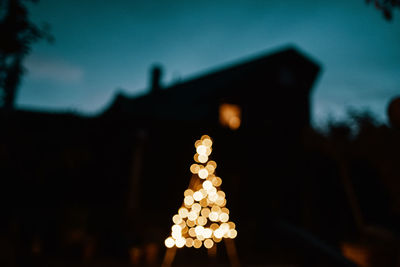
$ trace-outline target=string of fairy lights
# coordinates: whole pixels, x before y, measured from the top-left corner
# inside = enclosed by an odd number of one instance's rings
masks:
[[[214,174],[217,167],[216,162],[208,159],[212,152],[212,139],[207,135],[203,135],[200,140],[195,141],[196,152],[194,159],[196,163],[192,164],[190,168],[195,180],[184,193],[184,200],[182,206],[172,218],[174,224],[171,229],[171,235],[165,241],[165,247],[170,248],[175,246],[179,248],[188,247],[200,248],[203,244],[205,248],[209,249],[213,247],[215,243],[221,242],[223,238],[229,238],[233,239],[237,236],[237,232],[235,224],[229,220],[229,210],[226,206],[226,197],[224,192],[220,188],[222,183],[222,179]]]

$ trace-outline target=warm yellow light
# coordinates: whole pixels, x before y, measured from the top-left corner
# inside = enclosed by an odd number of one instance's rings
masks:
[[[212,236],[213,241],[216,243],[218,243],[222,241],[222,238],[218,238],[214,236]]]
[[[199,177],[203,179],[206,179],[208,175],[208,171],[204,168],[205,169],[201,169],[198,174]]]
[[[222,207],[223,205],[224,207],[225,200],[226,199],[222,198],[219,196],[215,202],[216,204]]]
[[[197,147],[196,152],[200,155],[205,155],[206,153],[207,147],[203,145],[201,145]]]
[[[177,247],[180,248],[184,246],[186,242],[186,239],[182,237],[180,238],[178,238],[175,242]]]
[[[190,170],[193,174],[197,174],[200,169],[200,166],[197,164],[192,164],[190,168]]]
[[[241,110],[240,106],[232,104],[221,104],[219,110],[219,117],[221,125],[229,127],[230,129],[235,130],[239,128],[241,123]]]
[[[190,227],[194,227],[195,225],[195,224],[194,220],[192,220],[188,219],[186,222],[187,226]]]
[[[209,214],[209,218],[211,221],[215,221],[214,222],[218,220],[219,216],[217,212],[212,212]]]
[[[179,209],[178,212],[181,218],[186,218],[188,214],[189,210],[183,207]]]
[[[228,231],[229,229],[229,224],[227,223],[222,223],[220,226],[220,228],[224,230],[224,231]]]
[[[212,154],[212,149],[209,147],[207,147],[206,150],[205,155],[210,156],[211,152]]]
[[[205,181],[204,181],[202,185],[205,190],[210,190],[213,186],[211,182],[212,181],[207,180]]]
[[[221,186],[222,182],[222,179],[219,177],[214,177],[216,178],[212,180],[213,185],[216,187],[217,187]]]
[[[186,196],[184,199],[184,201],[185,205],[190,206],[194,203],[194,201],[193,197],[189,195],[190,196]]]
[[[211,137],[207,135],[202,135],[201,138],[202,142],[203,141],[207,139],[211,140]]]
[[[208,160],[208,156],[204,154],[200,154],[197,159],[198,159],[198,162],[202,163],[206,163]]]
[[[197,226],[196,225],[195,230],[197,236],[202,235],[203,235],[204,229],[204,227],[202,226]]]
[[[193,245],[194,248],[200,248],[202,245],[202,241],[201,241],[197,239],[195,239]]]
[[[198,217],[197,212],[193,211],[190,211],[188,214],[188,219],[191,221],[195,221],[197,218]]]
[[[188,189],[184,191],[184,195],[185,197],[188,196],[192,196],[194,193],[194,191],[190,189]]]
[[[207,147],[211,147],[212,145],[212,141],[209,139],[204,139],[202,142],[203,145]]]
[[[202,199],[203,199],[203,195],[200,191],[196,191],[193,195],[194,200],[199,201]]]
[[[201,215],[205,217],[206,219],[208,217],[210,213],[210,209],[208,208],[203,208],[201,211]]]
[[[205,228],[203,232],[203,236],[206,238],[211,238],[211,237],[213,233],[213,231],[209,228]]]
[[[217,167],[217,163],[214,161],[210,161],[206,164],[212,166],[215,170]]]
[[[218,198],[217,191],[217,189],[213,186],[211,186],[207,191],[207,193],[211,195],[212,194],[216,194]]]
[[[207,223],[207,219],[205,217],[201,216],[199,216],[197,220],[198,225],[203,226]]]
[[[200,162],[199,159],[199,154],[196,153],[193,158],[196,162]]]
[[[227,222],[229,219],[229,215],[225,213],[221,213],[219,216],[219,220],[222,222]]]
[[[173,232],[181,232],[182,229],[181,226],[175,224],[175,226],[174,224],[171,228]]]
[[[190,228],[188,232],[188,233],[191,237],[195,237],[196,235],[195,228]]]
[[[198,203],[194,203],[192,206],[192,211],[197,212],[195,213],[199,213],[201,210],[201,205]]]
[[[180,215],[174,215],[172,219],[175,224],[180,224],[182,221],[182,217],[181,219]]]
[[[215,170],[216,169],[212,166],[207,164],[205,168],[206,168],[209,173],[209,174],[213,174]]]
[[[207,207],[208,206],[208,202],[207,198],[203,198],[200,202],[200,205],[203,207]]]
[[[219,206],[215,205],[213,207],[212,205],[211,211],[213,212],[220,213],[221,212],[221,208]]]
[[[223,237],[224,233],[221,229],[216,229],[213,234],[214,234],[215,237],[219,239]]]
[[[176,240],[182,237],[182,236],[181,232],[172,232],[172,234],[171,234],[174,239]]]
[[[225,213],[229,215],[230,212],[228,208],[221,208],[221,212]]]
[[[203,142],[202,140],[197,140],[195,143],[195,146],[196,148],[204,143]]]
[[[190,248],[191,247],[192,247],[194,242],[192,238],[186,238],[186,246]]]
[[[235,229],[231,229],[230,231],[229,229],[228,236],[228,237],[233,239],[234,238],[237,236],[237,231]]]
[[[199,239],[201,241],[203,241],[205,239],[203,235],[198,235],[196,236],[198,240]]]
[[[214,244],[214,242],[210,239],[206,239],[204,242],[204,246],[208,249],[210,249]]]
[[[185,246],[199,248],[203,245],[207,248],[213,247],[214,243],[220,242],[224,238],[235,238],[237,234],[234,222],[229,222],[229,209],[225,208],[226,201],[224,192],[217,189],[222,183],[222,179],[216,176],[214,172],[217,166],[216,161],[209,161],[208,157],[212,152],[212,141],[209,136],[205,135],[200,139],[195,142],[196,154],[194,158],[199,164],[192,164],[189,169],[193,174],[190,189],[185,190],[184,195],[184,204],[172,218],[174,224],[172,228],[171,236],[165,240],[165,246],[170,247],[175,246],[179,248]]]
[[[166,247],[168,248],[172,248],[175,244],[175,242],[173,238],[169,237],[164,241],[166,242],[164,242]]]
[[[220,226],[216,223],[212,223],[210,226],[210,229],[213,231],[217,230],[219,227]]]
[[[212,193],[208,195],[208,199],[212,202],[214,202],[218,199],[218,195],[216,193]]]
[[[207,191],[203,188],[198,191],[202,194],[202,195],[204,199],[207,195]]]

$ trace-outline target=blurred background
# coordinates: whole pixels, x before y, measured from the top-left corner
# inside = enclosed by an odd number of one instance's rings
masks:
[[[222,179],[231,218],[237,224],[238,236],[234,241],[241,266],[400,266],[400,156],[400,1],[358,0],[329,2],[311,1],[128,1],[0,0],[0,161],[1,195],[0,266],[160,266],[165,253],[164,239],[170,234],[171,219],[180,206],[192,175],[189,169],[194,160],[194,142],[204,134],[210,135],[214,143],[211,158],[219,164],[216,172]],[[222,242],[215,257],[204,249],[182,248],[176,254],[174,266],[233,266]]]

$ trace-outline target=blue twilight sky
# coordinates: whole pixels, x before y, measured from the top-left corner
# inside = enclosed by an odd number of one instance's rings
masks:
[[[76,111],[86,114],[97,114],[110,104],[115,93],[121,89],[133,96],[146,93],[149,67],[154,63],[161,63],[165,68],[164,85],[177,79],[186,79],[222,65],[272,50],[288,44],[293,44],[322,64],[323,72],[314,88],[312,96],[312,118],[315,124],[320,124],[330,116],[342,118],[349,107],[368,108],[384,121],[388,101],[394,96],[400,94],[400,12],[395,12],[393,22],[386,21],[380,12],[363,0],[328,1],[260,0],[174,0],[115,0],[111,1],[91,0],[42,0],[31,8],[32,18],[38,22],[48,22],[52,27],[52,32],[56,40],[54,44],[42,42],[35,45],[32,53],[25,62],[28,72],[18,93],[17,105],[22,108]]]

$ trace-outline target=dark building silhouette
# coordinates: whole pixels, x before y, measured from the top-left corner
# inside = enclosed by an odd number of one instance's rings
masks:
[[[188,80],[166,86],[161,84],[162,70],[156,65],[151,72],[149,94],[137,97],[129,97],[120,93],[105,112],[96,117],[84,117],[73,114],[62,114],[31,111],[15,111],[7,116],[7,129],[1,132],[0,161],[4,184],[4,203],[9,203],[3,211],[7,220],[3,221],[4,231],[15,233],[10,239],[22,238],[26,247],[15,249],[15,254],[29,255],[32,243],[39,239],[43,253],[60,257],[82,257],[90,252],[91,245],[96,244],[96,255],[126,258],[128,248],[153,243],[162,245],[169,232],[170,218],[180,205],[191,175],[189,168],[193,161],[194,141],[204,134],[210,135],[215,141],[212,157],[219,164],[216,171],[223,180],[222,188],[226,193],[231,216],[238,226],[237,244],[242,258],[256,263],[265,262],[266,252],[273,258],[278,250],[285,251],[284,257],[291,257],[290,250],[303,255],[301,241],[295,242],[275,229],[277,222],[282,221],[286,232],[297,232],[296,227],[303,227],[313,218],[307,205],[311,202],[308,193],[313,190],[311,177],[318,177],[326,168],[314,168],[311,162],[315,159],[331,170],[329,193],[339,187],[335,168],[330,162],[318,159],[305,150],[303,135],[310,127],[310,92],[320,70],[319,65],[291,46],[278,51],[226,66]],[[331,241],[336,239],[327,233],[335,234],[335,229],[324,230],[320,238]],[[330,199],[330,209],[342,204],[335,199]],[[78,246],[86,249],[74,249]]]

